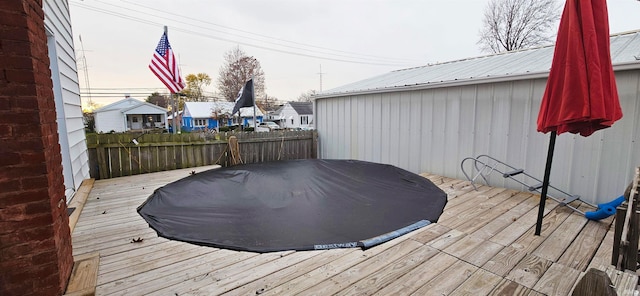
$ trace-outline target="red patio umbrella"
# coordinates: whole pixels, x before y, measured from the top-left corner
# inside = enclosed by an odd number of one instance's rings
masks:
[[[560,23],[552,64],[544,95],[542,100],[537,122],[538,126],[537,130],[544,133],[551,132],[549,147],[536,228],[536,235],[540,234],[542,220],[549,182],[549,178],[556,135],[567,132],[588,136],[597,130],[609,127],[622,116],[610,55],[610,38],[606,0],[567,0]]]

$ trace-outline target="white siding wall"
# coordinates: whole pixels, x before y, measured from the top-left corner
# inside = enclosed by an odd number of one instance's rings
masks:
[[[541,98],[545,89],[546,79],[517,81],[437,88],[414,91],[381,93],[317,99],[315,116],[319,137],[321,158],[355,159],[392,164],[416,173],[428,172],[454,178],[465,179],[459,164],[466,157],[487,154],[521,168],[532,175],[542,179],[550,134],[537,133],[536,122]],[[608,201],[622,194],[633,175],[633,169],[640,164],[640,70],[616,72],[616,76],[624,117],[612,127],[595,133],[590,138],[564,133],[557,138],[551,177],[551,184],[570,193],[581,195],[583,200],[598,203]],[[518,184],[496,175],[489,180],[491,185],[522,189]]]
[[[100,132],[107,133],[111,131],[120,132],[126,131],[125,119],[124,116],[120,110],[106,110],[108,111],[96,112],[94,113],[96,126],[95,127],[96,132]]]
[[[68,3],[66,0],[46,0],[42,2],[45,15],[45,26],[48,36],[50,56],[58,123],[59,136],[63,159],[63,168],[68,199],[81,184],[83,180],[89,178],[88,155],[85,138],[79,91],[77,69],[76,65]]]
[[[289,104],[285,104],[282,111],[281,110],[282,126],[283,128],[287,128],[300,127],[300,119],[296,111]],[[292,124],[292,120],[293,118],[293,122]]]

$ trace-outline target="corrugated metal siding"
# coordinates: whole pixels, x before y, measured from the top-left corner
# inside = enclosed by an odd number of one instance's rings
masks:
[[[57,59],[51,62],[57,64],[57,73],[52,73],[52,77],[56,77],[54,84],[60,88],[55,93],[62,106],[55,105],[61,117],[58,119],[59,131],[66,131],[66,136],[60,135],[61,148],[67,150],[62,153],[68,153],[68,163],[63,165],[63,169],[69,171],[73,179],[73,188],[66,188],[74,190],[79,188],[83,180],[89,178],[88,156],[85,138],[83,119],[82,115],[77,72],[68,3],[62,0],[46,0],[42,2],[45,15],[45,26],[55,41],[55,51]]]
[[[426,172],[464,179],[459,163],[466,157],[487,154],[524,169],[533,175],[542,178],[550,135],[536,132],[537,114],[546,83],[546,78],[456,86],[399,92],[387,92],[322,98],[315,101],[317,126],[319,137],[321,158],[355,159],[392,164],[416,173]],[[558,135],[551,177],[552,184],[568,192],[581,195],[585,201],[605,202],[620,195],[631,180],[634,167],[640,165],[640,148],[638,144],[640,129],[640,70],[616,71],[616,76],[624,117],[611,128],[599,131],[587,138],[568,134]],[[489,180],[493,185],[522,189],[519,185],[496,175]]]

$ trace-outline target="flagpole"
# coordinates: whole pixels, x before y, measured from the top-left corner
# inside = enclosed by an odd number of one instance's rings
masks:
[[[172,133],[175,134],[177,133],[176,119],[177,115],[175,108],[175,104],[174,95],[170,90],[170,100],[172,116]],[[164,33],[167,37],[168,40],[168,26],[165,25],[164,28]]]
[[[256,121],[256,109],[255,90],[255,83],[254,76],[253,74],[251,78],[252,82],[252,92],[253,110],[253,126],[255,132],[257,126]]]

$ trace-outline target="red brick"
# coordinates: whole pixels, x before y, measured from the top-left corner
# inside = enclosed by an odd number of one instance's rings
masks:
[[[38,175],[40,176],[26,177],[20,179],[21,187],[24,190],[36,190],[42,188],[47,188],[49,183],[48,181],[48,177],[45,175]]]
[[[29,137],[33,138],[38,136],[39,134],[40,136],[40,125],[36,123],[31,123],[33,124],[25,124],[15,125],[11,127],[11,131],[13,135],[18,135],[21,137]],[[0,135],[2,134],[0,131]]]
[[[0,97],[0,110],[7,110],[5,111],[0,111],[0,112],[5,113],[7,114],[5,115],[9,115],[12,113],[11,110],[11,99],[8,97]]]
[[[3,16],[3,13],[8,13],[2,11],[24,11],[24,6],[22,2],[23,1],[0,1],[0,16]]]
[[[56,287],[56,285],[60,285],[60,280],[59,282],[60,277],[59,273],[55,273],[43,278],[37,279],[35,286],[34,293],[45,295],[49,295],[62,294],[67,285],[60,287]]]
[[[40,164],[45,162],[45,157],[44,153],[34,152],[25,152],[20,154],[21,156],[22,163],[27,164]]]
[[[25,34],[26,29],[22,30],[21,29],[17,29],[10,27],[6,27],[8,28],[0,28],[0,40],[2,40],[2,42],[9,40],[28,41],[30,40],[28,34]],[[22,54],[23,55],[30,55],[31,49],[28,50],[28,51]]]
[[[0,25],[5,26],[16,28],[26,28],[27,26],[27,22],[24,17],[25,16],[18,13],[2,13],[2,17],[0,17]]]
[[[7,141],[12,140],[13,136],[12,129],[10,125],[4,124],[5,125],[0,125],[0,142],[4,142]],[[5,136],[6,134],[6,138]]]
[[[21,176],[32,176],[47,175],[47,170],[46,165],[38,163],[39,164],[26,164],[18,165],[7,167],[0,168],[0,179],[15,179]],[[0,198],[3,198],[7,192],[0,191]],[[32,191],[25,191],[24,194],[26,195],[30,195]],[[34,191],[41,190],[38,188],[34,189]]]
[[[26,270],[16,271],[9,275],[9,280],[17,282],[37,282],[39,279],[46,278],[52,274],[57,274],[57,269],[55,264],[47,264],[45,265],[40,265],[35,268],[31,268]]]
[[[10,192],[0,192],[0,208],[10,207],[11,205],[27,203],[31,202],[38,201],[46,197],[48,199],[48,188],[41,188],[37,190],[28,191]],[[0,231],[2,231],[1,227]]]
[[[18,112],[14,112],[12,116],[4,116],[0,117],[0,124],[29,124],[35,122],[39,122],[39,113],[34,111],[29,112],[26,110],[18,110]]]
[[[32,85],[11,83],[6,85],[3,89],[4,94],[11,96],[5,96],[8,100],[12,98],[29,97],[37,97],[37,88]]]
[[[24,220],[28,218],[26,215],[25,210],[25,206],[22,204],[18,204],[9,206],[0,209],[0,221],[7,222],[19,221]]]
[[[4,69],[11,69],[15,68],[20,69],[34,69],[33,60],[31,56],[31,49],[30,45],[29,40],[6,40],[2,42],[2,53],[5,53],[0,59],[2,61]]]
[[[0,250],[5,260],[9,260],[13,258],[21,258],[28,257],[34,254],[47,251],[55,248],[55,243],[53,237],[46,238],[48,239],[37,241],[31,240],[28,242],[22,244],[6,246],[2,246]]]
[[[17,218],[23,218],[23,220],[7,221],[0,221],[0,233],[7,233],[9,232],[4,232],[6,228],[6,230],[15,229],[20,227],[31,228],[42,226],[50,226],[52,223],[50,214],[42,215],[38,215],[26,217],[27,216],[19,217]]]
[[[19,153],[11,152],[3,152],[5,153],[0,153],[0,166],[6,166],[18,164],[21,162],[20,155]]]
[[[6,180],[0,180],[0,189],[1,187],[3,191],[8,192],[13,192],[21,189],[20,181],[18,180],[8,180],[4,179]]]
[[[45,264],[51,261],[51,258],[55,258],[57,254],[56,254],[55,250],[49,250],[51,251],[44,252],[37,254],[33,255],[30,260],[31,265],[35,266]],[[52,234],[50,233],[45,234],[51,236]]]
[[[17,137],[5,142],[0,145],[0,153],[8,153],[16,151],[19,151],[21,155],[25,155],[31,153],[35,154],[39,153],[43,154],[44,145],[42,141],[42,138],[31,136],[24,134],[17,134],[21,137]],[[20,131],[22,129],[21,124],[16,124],[18,125],[13,125],[14,130]],[[41,129],[36,129],[39,131]]]
[[[23,96],[19,97],[15,97],[10,100],[12,108],[22,109],[35,110],[38,108],[38,99],[34,96],[32,97]]]
[[[53,236],[53,230],[49,227],[36,227],[38,228],[22,229],[18,231],[0,235],[0,245],[5,246],[18,245],[23,244],[29,241],[29,240],[42,241]]]
[[[52,209],[51,203],[47,200],[43,200],[45,201],[41,201],[30,203],[24,204],[24,213],[29,216],[32,215],[36,215],[44,213],[51,213]]]
[[[6,69],[5,72],[6,78],[8,82],[29,83],[35,83],[35,79],[33,71],[31,70],[17,69],[19,70],[13,69]]]
[[[6,68],[21,69],[33,69],[33,60],[31,57],[23,56],[16,56],[11,58],[4,61],[5,65]],[[5,52],[7,52],[6,49]]]

